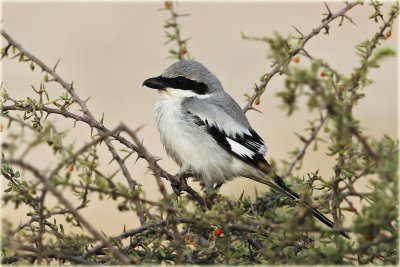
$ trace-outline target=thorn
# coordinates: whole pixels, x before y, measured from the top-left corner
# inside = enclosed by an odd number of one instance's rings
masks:
[[[313,59],[303,47],[302,49],[301,49],[308,58]]]
[[[138,163],[136,162],[141,158],[138,154],[137,157],[134,163],[134,164]]]
[[[74,123],[73,128],[75,128],[77,121],[78,120],[74,120]]]
[[[288,42],[286,41],[288,40],[285,40],[285,44],[288,50],[290,49],[290,46]]]
[[[304,37],[304,34],[298,29],[294,26],[292,25],[293,28],[303,37]]]
[[[192,37],[190,37],[185,39],[181,42],[183,43],[187,43],[186,42],[192,39]]]
[[[115,177],[115,176],[120,170],[121,169],[117,169],[110,177],[111,180],[113,177]]]
[[[103,125],[104,117],[104,112],[103,112],[100,122],[101,125]]]
[[[244,195],[244,190],[243,190],[240,196],[239,201],[241,202]]]
[[[155,164],[156,163],[161,160],[163,159],[161,158],[157,158],[159,159],[154,159]]]
[[[77,226],[81,228],[83,230],[85,228],[83,228],[78,220],[76,220],[77,224]]]
[[[176,14],[176,18],[177,17],[190,16],[190,14]]]
[[[328,6],[326,2],[324,2],[325,5],[329,13],[328,17],[329,19],[332,15],[332,13]]]
[[[345,18],[350,21],[353,25],[357,26],[357,25],[349,16],[345,15],[344,16]]]
[[[73,90],[73,85],[74,81],[72,81],[69,86],[69,90]]]
[[[17,53],[17,54],[10,58],[13,59],[21,55],[21,53]]]
[[[132,152],[129,152],[128,155],[125,156],[122,160],[122,161],[124,164],[126,160],[133,154],[134,154],[133,150]]]
[[[254,110],[262,114],[264,113],[262,111],[258,109],[253,107],[252,105],[250,108],[249,106],[249,109]]]
[[[85,101],[84,99],[84,103],[87,104],[87,103],[91,98],[93,96],[89,96]]]
[[[93,135],[93,128],[94,128],[92,124],[90,124],[91,131],[91,135]]]
[[[56,71],[56,69],[60,61],[60,57],[53,68],[53,71]]]
[[[144,128],[145,124],[143,124],[137,128],[133,131],[133,134],[137,135],[135,134],[138,132],[143,128]]]
[[[114,157],[107,163],[110,164],[115,160],[115,157]]]
[[[257,199],[258,197],[258,191],[256,186],[255,188],[255,193]]]

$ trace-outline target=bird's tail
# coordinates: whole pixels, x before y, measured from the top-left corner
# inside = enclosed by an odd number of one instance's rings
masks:
[[[284,182],[282,178],[276,174],[271,174],[271,166],[267,163],[266,165],[262,164],[258,167],[263,173],[273,178],[273,183],[269,180],[259,179],[261,178],[253,179],[265,184],[282,193],[291,199],[295,201],[300,199],[300,196],[289,188]],[[330,228],[334,228],[334,223],[310,204],[306,200],[301,203],[310,209],[314,217]],[[340,232],[340,234],[348,239],[351,239],[349,235],[344,232]]]

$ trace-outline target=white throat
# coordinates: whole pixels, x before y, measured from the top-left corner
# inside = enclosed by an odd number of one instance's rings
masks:
[[[180,98],[195,97],[201,98],[202,99],[207,98],[211,95],[200,95],[193,92],[189,90],[183,90],[171,88],[166,88],[164,89],[158,89],[160,100],[164,100]]]

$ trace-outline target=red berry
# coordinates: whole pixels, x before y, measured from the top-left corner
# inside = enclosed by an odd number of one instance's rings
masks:
[[[198,184],[202,187],[204,187],[206,185],[202,182],[201,182]]]
[[[69,172],[73,172],[74,170],[74,166],[72,166],[69,168]]]
[[[222,232],[223,231],[219,228],[218,228],[214,230],[214,235],[218,237],[221,236]]]
[[[366,239],[366,240],[370,242],[373,241],[374,237],[370,234],[367,234]]]
[[[325,77],[325,73],[323,72],[321,72],[320,75],[321,77]]]
[[[389,33],[386,33],[386,37],[388,38],[391,37],[391,32],[387,32]]]
[[[54,144],[52,148],[54,149],[52,150],[56,152],[58,149],[59,148],[55,145]]]
[[[186,54],[187,53],[187,49],[185,48],[182,49],[182,54]]]
[[[261,104],[260,103],[260,100],[256,100],[255,103],[257,105]]]
[[[294,59],[295,63],[299,63],[300,61],[300,59],[301,58],[297,57]]]
[[[168,8],[170,8],[172,5],[172,3],[168,1],[165,2],[165,7]]]

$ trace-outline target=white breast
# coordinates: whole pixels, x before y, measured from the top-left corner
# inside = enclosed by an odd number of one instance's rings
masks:
[[[183,112],[181,106],[182,98],[172,98],[158,101],[155,106],[154,113],[157,126],[160,133],[161,141],[167,153],[176,163],[182,167],[190,169],[200,178],[203,179],[206,184],[212,182],[223,182],[237,176],[242,171],[237,164],[233,164],[233,157],[222,148],[217,143],[205,130],[204,128],[200,127],[188,118],[188,115]]]

